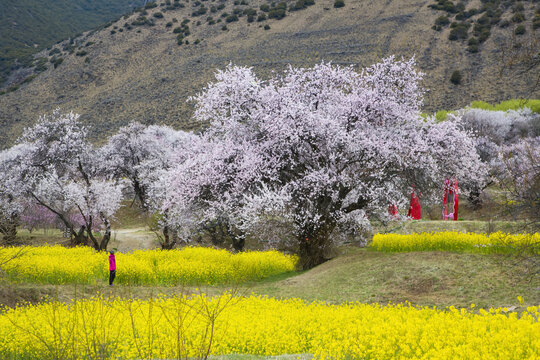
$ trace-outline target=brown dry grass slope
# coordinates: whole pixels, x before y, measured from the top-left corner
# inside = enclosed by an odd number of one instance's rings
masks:
[[[525,94],[532,77],[501,77],[499,73],[498,45],[502,37],[510,37],[511,29],[493,28],[491,37],[482,46],[481,52],[473,54],[467,52],[466,43],[448,40],[449,27],[438,33],[430,28],[441,13],[428,8],[432,0],[387,0],[383,1],[347,0],[344,8],[334,9],[332,0],[317,0],[315,5],[301,11],[290,13],[283,19],[248,24],[244,15],[238,22],[227,23],[228,31],[221,30],[225,22],[209,25],[205,22],[208,16],[218,19],[223,12],[231,13],[234,6],[229,0],[225,9],[194,18],[190,15],[193,9],[189,2],[185,8],[164,12],[164,19],[155,19],[155,27],[143,26],[111,34],[112,27],[84,36],[77,41],[95,43],[84,48],[89,54],[85,56],[63,55],[64,61],[56,70],[50,67],[30,83],[23,85],[19,90],[0,96],[0,148],[6,147],[19,135],[24,127],[35,122],[38,116],[58,108],[64,111],[72,110],[81,114],[83,120],[96,126],[93,135],[98,141],[130,120],[173,125],[178,128],[192,129],[198,126],[190,120],[191,105],[185,101],[212,79],[214,71],[231,63],[252,66],[263,78],[273,70],[282,70],[288,64],[295,66],[310,66],[325,60],[340,64],[369,65],[388,55],[409,57],[416,55],[420,69],[425,73],[424,86],[430,90],[426,93],[425,110],[462,108],[473,100],[495,101],[521,96],[536,97],[540,94]],[[178,46],[172,30],[185,18],[191,18],[189,44]],[[448,80],[455,68],[461,70],[464,77],[462,85],[456,86]],[[136,14],[115,24],[119,29],[136,18]],[[179,20],[171,28],[165,26],[173,17]],[[257,8],[264,2],[250,1],[249,7]],[[204,2],[207,8],[220,2]],[[148,17],[162,8],[149,10]],[[264,30],[263,24],[269,24],[272,29]],[[480,0],[471,0],[468,7],[473,5]],[[197,38],[202,41],[198,44],[193,44]],[[197,19],[203,23],[196,27]]]

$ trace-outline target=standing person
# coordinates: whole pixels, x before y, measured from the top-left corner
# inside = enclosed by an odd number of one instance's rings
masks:
[[[111,250],[109,256],[109,269],[110,273],[109,280],[109,285],[112,286],[116,275],[116,267],[115,254],[114,256],[115,251],[113,250]]]

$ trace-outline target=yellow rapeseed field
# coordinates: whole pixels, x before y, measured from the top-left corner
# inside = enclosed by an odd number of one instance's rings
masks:
[[[200,247],[187,247],[185,248],[165,251],[157,250],[136,251],[132,253],[116,253],[117,273],[115,283],[139,285],[160,285],[197,284],[214,285],[261,279],[273,275],[295,270],[297,257],[284,254],[277,251],[231,253],[225,250]],[[94,284],[107,281],[108,275],[108,253],[95,251],[88,247],[67,248],[59,246],[44,246],[42,247],[24,247],[0,248],[0,258],[8,258],[22,250],[21,255],[8,262],[2,267],[12,281],[54,284]]]
[[[539,254],[540,248],[540,233],[530,234],[518,234],[514,235],[498,232],[488,235],[476,233],[465,233],[454,231],[444,231],[446,232],[422,233],[416,233],[408,235],[395,234],[391,233],[387,234],[378,234],[374,235],[370,248],[380,251],[397,252],[440,250],[462,252],[497,253],[510,253],[514,251],[524,251]]]
[[[3,310],[0,314],[0,359],[26,359],[45,358],[68,359],[171,359],[199,356],[207,352],[218,355],[231,354],[277,355],[282,354],[311,354],[320,359],[528,359],[540,359],[540,328],[538,307],[530,307],[520,314],[500,309],[454,309],[419,308],[407,305],[388,305],[352,303],[330,305],[318,302],[310,303],[297,299],[275,299],[255,296],[234,298],[227,295],[211,298],[202,295],[189,298],[179,297],[148,300],[112,299],[99,297],[88,300],[75,301],[69,304],[54,302]],[[213,333],[211,320],[215,316]]]

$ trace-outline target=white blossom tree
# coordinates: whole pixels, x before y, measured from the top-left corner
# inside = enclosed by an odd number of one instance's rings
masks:
[[[2,244],[12,244],[16,240],[17,228],[20,222],[20,217],[25,207],[22,188],[18,183],[11,167],[13,159],[18,157],[18,155],[22,150],[22,146],[15,146],[11,149],[0,152],[0,233],[3,238]]]
[[[302,267],[309,268],[326,261],[326,250],[332,243],[332,232],[343,222],[365,224],[369,218],[386,211],[389,204],[406,205],[412,184],[420,189],[424,200],[439,193],[444,178],[449,176],[464,180],[483,179],[485,170],[475,151],[475,141],[460,126],[458,117],[436,125],[433,119],[421,119],[422,90],[418,85],[422,75],[415,71],[415,60],[398,61],[391,57],[358,73],[351,67],[340,67],[322,63],[311,69],[290,68],[281,76],[277,75],[267,81],[260,80],[250,68],[231,66],[216,74],[217,81],[212,83],[193,99],[196,104],[195,119],[209,125],[201,138],[208,145],[200,147],[199,153],[171,170],[167,205],[172,215],[179,217],[195,204],[203,216],[210,217],[225,213],[237,227],[249,233],[253,224],[278,215],[293,225]]]
[[[106,175],[99,171],[100,153],[88,142],[86,129],[78,120],[78,115],[73,113],[61,114],[55,110],[52,116],[42,116],[36,125],[25,130],[17,145],[8,151],[10,155],[7,164],[12,170],[12,180],[23,194],[35,204],[45,208],[54,213],[70,232],[75,244],[91,244],[95,249],[102,250],[107,248],[111,233],[110,220],[121,204],[123,183],[107,180]],[[98,228],[102,233],[101,237],[96,234]]]
[[[156,230],[162,249],[172,249],[178,241],[188,241],[189,237],[184,228],[169,220],[169,211],[164,205],[165,197],[168,187],[167,183],[163,181],[166,171],[171,167],[189,157],[197,141],[197,136],[187,132],[175,130],[167,126],[159,126],[155,125],[147,126],[134,122],[120,129],[116,135],[112,136],[102,150],[104,155],[101,167],[115,179],[125,178],[130,182],[133,192],[138,199],[143,210],[155,213],[150,227]]]

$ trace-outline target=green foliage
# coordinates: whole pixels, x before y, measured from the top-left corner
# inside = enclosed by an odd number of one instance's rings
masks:
[[[85,56],[87,55],[87,51],[83,50],[79,51],[76,54],[76,56],[83,57],[81,56]]]
[[[146,9],[150,9],[154,8],[158,6],[156,2],[150,2],[146,4],[144,8]]]
[[[513,23],[520,23],[524,21],[525,20],[525,16],[521,13],[517,13],[513,15],[511,19]]]
[[[345,4],[344,0],[335,0],[334,4],[334,8],[340,8],[345,6]]]
[[[519,25],[515,28],[514,33],[516,35],[522,35],[526,33],[526,30],[524,25]]]
[[[297,2],[293,5],[290,6],[289,11],[296,11],[301,10],[307,8],[307,7],[315,4],[314,0],[297,0]]]
[[[258,22],[261,22],[267,20],[267,18],[266,14],[263,13],[259,14],[259,15],[257,19]]]
[[[58,58],[54,57],[50,59],[50,61],[53,65],[55,69],[64,61],[64,59],[60,57]]]
[[[467,50],[472,53],[477,53],[479,49],[479,41],[475,37],[471,37],[468,42],[468,45]]]
[[[439,16],[435,21],[435,25],[445,26],[451,23],[448,17],[446,16]]]
[[[268,18],[272,19],[273,18],[279,20],[285,17],[286,16],[286,12],[287,6],[286,2],[281,2],[274,7],[272,7],[268,13]]]
[[[204,5],[203,5],[198,8],[198,9],[193,12],[192,11],[192,16],[200,16],[206,14],[208,10]]]
[[[270,25],[266,24],[264,27],[264,30],[270,30]]]
[[[164,17],[163,13],[161,12],[157,12],[153,14],[154,17],[159,19]]]
[[[540,15],[536,15],[533,20],[532,27],[533,30],[535,30],[539,28],[540,28]]]
[[[457,23],[455,22],[451,24],[451,30],[448,38],[453,41],[458,40],[462,40],[467,39],[468,35],[468,30],[470,26],[470,24],[465,22]]]
[[[138,16],[131,24],[131,25],[136,26],[142,26],[146,25],[151,26],[155,25],[152,19],[150,19],[145,16]]]
[[[499,111],[518,110],[524,108],[530,108],[534,112],[540,114],[540,99],[512,99],[493,105],[483,101],[475,101],[471,104],[470,108],[475,108],[494,111]]]
[[[226,25],[223,25],[221,29],[223,31],[227,31],[228,29]]]
[[[260,5],[260,10],[264,12],[269,12],[270,10],[270,6],[267,4],[264,4]]]
[[[455,85],[457,85],[461,84],[462,78],[461,72],[459,70],[455,70],[452,74],[450,78],[450,82],[454,84]]]
[[[224,20],[228,23],[234,22],[238,21],[238,16],[235,14],[231,14],[233,15],[226,16],[228,17]]]

